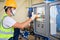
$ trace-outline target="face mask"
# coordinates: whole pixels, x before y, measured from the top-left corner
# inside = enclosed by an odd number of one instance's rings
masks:
[[[16,10],[12,10],[12,15],[15,16]]]

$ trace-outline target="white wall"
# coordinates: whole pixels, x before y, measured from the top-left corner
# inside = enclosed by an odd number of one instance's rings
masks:
[[[1,21],[1,16],[2,16],[4,12],[3,7],[4,3],[2,2],[0,2],[0,19]]]
[[[26,2],[25,0],[16,0],[17,4],[17,9],[16,16],[13,17],[16,21],[21,22],[25,21],[27,18],[27,13]]]

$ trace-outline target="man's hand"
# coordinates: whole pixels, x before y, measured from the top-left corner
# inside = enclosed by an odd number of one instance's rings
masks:
[[[35,15],[32,11],[32,15],[31,19],[34,20],[35,18],[39,18],[41,16],[36,13]]]
[[[36,18],[35,16],[36,19],[40,17],[40,15],[36,13]]]
[[[33,21],[36,17],[37,16],[33,13],[35,12],[32,12],[32,17],[31,18]]]

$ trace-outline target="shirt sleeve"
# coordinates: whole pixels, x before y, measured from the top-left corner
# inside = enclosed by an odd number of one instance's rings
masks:
[[[5,17],[5,19],[3,21],[3,26],[6,28],[12,27],[16,22],[14,19],[8,16],[9,17]]]

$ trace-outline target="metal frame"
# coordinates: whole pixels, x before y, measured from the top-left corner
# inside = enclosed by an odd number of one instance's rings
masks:
[[[56,2],[50,3],[49,5],[50,7],[56,5],[60,5],[60,1],[58,1]],[[60,40],[60,38],[57,37],[51,34],[50,33],[51,36],[56,38]]]
[[[34,20],[34,24],[33,24],[35,28],[34,27],[35,31],[34,29],[35,34],[37,34],[36,37],[38,35],[48,38],[48,40],[49,40],[50,36],[50,6],[51,6],[55,5],[60,4],[60,1],[56,2],[50,3],[42,3],[33,5],[32,7],[35,8],[34,13],[36,13],[36,8],[39,7],[45,6],[45,17],[46,21],[45,19],[46,23],[45,21],[45,27],[47,27],[48,32],[47,30],[48,34],[47,36],[42,35],[36,33],[36,20]]]
[[[47,27],[47,29],[44,30],[47,30],[46,33],[47,33],[47,35],[41,35],[41,34],[36,33],[36,20],[34,20],[34,24],[33,24],[34,25],[34,32],[36,36],[43,37],[44,38],[44,40],[49,40],[49,32],[50,30],[49,30],[49,12],[50,12],[48,4],[49,5],[49,3],[40,3],[40,4],[36,4],[31,7],[36,8],[34,9],[34,13],[36,13],[36,9],[37,7],[45,7],[45,9],[46,11],[45,11],[45,18],[46,20],[45,20],[46,22],[44,23],[44,27]],[[47,23],[45,24],[45,23]],[[48,30],[47,29],[48,29]]]
[[[58,1],[56,2],[50,3],[49,6],[51,6],[55,5],[60,4],[60,1]]]
[[[56,2],[54,2],[49,4],[50,7],[56,5],[60,5],[60,1]],[[49,21],[50,21],[50,20],[49,19]]]
[[[33,8],[36,7],[46,6],[45,5],[44,1],[43,3],[40,3],[32,5]]]
[[[41,5],[40,4],[37,4],[37,5],[33,6],[34,9],[35,7],[37,8],[37,7],[42,7],[45,6],[45,10],[47,10],[45,11],[45,15],[46,16],[45,19],[47,19],[47,20],[45,20],[46,22],[45,22],[46,24],[44,24],[45,27],[48,26],[47,28],[48,28],[48,34],[49,34],[49,7],[47,3],[42,3]],[[35,22],[35,27],[36,27],[36,22]],[[36,13],[36,10],[33,11]],[[36,31],[34,31],[36,33]],[[48,16],[48,17],[47,16]],[[48,19],[47,18],[48,18]],[[36,21],[36,20],[35,21]],[[35,29],[36,30],[36,29]]]

